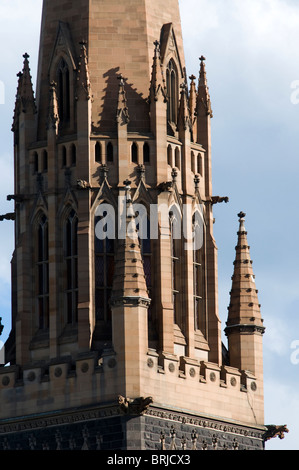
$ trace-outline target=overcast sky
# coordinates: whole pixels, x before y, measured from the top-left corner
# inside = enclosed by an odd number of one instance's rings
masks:
[[[299,363],[299,352],[299,288],[299,260],[297,243],[299,231],[297,194],[299,162],[299,95],[296,91],[299,86],[299,2],[295,0],[180,0],[185,52],[188,75],[198,74],[200,54],[205,56],[214,117],[212,123],[213,165],[213,181],[214,195],[229,196],[230,202],[215,207],[215,235],[219,251],[219,308],[223,325],[226,319],[238,226],[237,214],[241,210],[246,213],[246,226],[256,280],[266,331],[264,338],[265,424],[287,424],[291,431],[282,442],[277,438],[267,445],[267,449],[286,449],[299,450]],[[11,127],[17,80],[16,75],[22,67],[24,53],[29,52],[33,79],[35,84],[42,0],[0,0],[0,39],[2,44],[0,82],[0,214],[14,210],[11,202],[6,202],[6,196],[13,193],[13,151]],[[8,336],[10,325],[10,263],[13,246],[13,222],[0,222],[0,315],[5,326],[2,339]]]

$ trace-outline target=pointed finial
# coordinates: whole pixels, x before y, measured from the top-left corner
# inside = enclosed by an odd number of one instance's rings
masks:
[[[126,78],[121,74],[117,76],[118,81],[119,79],[119,84],[120,86],[124,86],[125,85],[125,81],[128,79]]]
[[[57,84],[55,81],[51,81],[49,87],[49,103],[48,114],[47,129],[55,129],[57,132],[59,120],[58,106],[57,95]]]
[[[131,192],[130,194],[131,186],[131,181],[128,179],[126,179],[123,183],[125,187],[125,191],[126,197],[127,202],[131,202]]]
[[[160,51],[160,42],[157,40],[153,43],[155,47],[155,53],[159,53]]]
[[[195,189],[197,190],[199,187],[200,182],[200,178],[199,175],[196,174],[194,178]]]
[[[173,167],[172,172],[171,174],[173,183],[176,183],[177,181],[178,172],[176,168],[174,168]]]
[[[165,81],[161,62],[160,51],[160,42],[157,40],[153,43],[155,47],[154,53],[152,69],[151,82],[150,91],[149,102],[153,102],[158,101],[158,96],[161,92],[165,103],[167,100],[167,94],[166,85]]]
[[[128,124],[130,120],[128,111],[126,94],[125,89],[125,82],[128,78],[124,78],[122,74],[121,74],[116,77],[119,81],[118,103],[116,116],[116,120],[119,125],[124,125]]]
[[[137,172],[140,180],[144,181],[145,179],[145,166],[142,164],[141,164],[137,166]]]
[[[203,55],[199,58],[200,62],[200,70],[199,85],[201,85],[205,87],[207,86],[207,80],[206,75],[205,63],[206,58]]]
[[[203,105],[205,109],[207,117],[208,116],[213,117],[213,111],[212,113],[211,103],[208,84],[207,82],[207,78],[205,62],[206,58],[203,55],[199,58],[200,62],[200,69],[198,87],[198,94],[199,96],[198,103],[201,107]]]
[[[131,184],[131,181],[127,179],[123,182],[123,183],[126,188],[129,189]]]
[[[245,226],[245,218],[246,214],[242,211],[238,214],[240,226],[239,227],[239,232],[237,233],[244,233],[246,231]]]
[[[102,176],[104,180],[107,178],[109,171],[109,169],[107,165],[106,164],[102,164],[101,167],[100,171],[101,171]]]
[[[28,60],[30,56],[29,57],[28,53],[25,53],[23,56],[24,59],[27,60]]]
[[[78,72],[77,79],[77,99],[84,98],[88,100],[88,101],[92,99],[91,90],[91,86],[89,70],[87,51],[86,44],[87,46],[87,41],[83,40],[79,42],[81,48],[81,52],[79,62]]]
[[[186,82],[184,82],[180,85],[181,91],[182,89],[181,93],[187,92],[188,87],[187,86]]]

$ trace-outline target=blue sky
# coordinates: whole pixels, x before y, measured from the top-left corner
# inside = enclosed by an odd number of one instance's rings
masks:
[[[299,79],[299,2],[291,0],[180,0],[186,62],[188,75],[198,74],[200,55],[205,56],[214,117],[212,121],[213,173],[214,195],[229,196],[230,202],[215,207],[215,235],[219,251],[219,308],[224,327],[226,319],[238,226],[237,214],[241,210],[246,213],[246,225],[266,331],[264,338],[265,424],[287,424],[291,431],[284,440],[274,439],[267,445],[267,449],[299,450],[299,366],[291,357],[299,358],[292,346],[299,344],[299,261],[297,241],[299,230],[297,195],[299,164],[299,106],[296,102],[296,83]],[[35,84],[42,0],[1,0],[0,7],[1,28],[0,37],[2,43],[0,81],[0,214],[14,210],[11,202],[6,201],[7,194],[13,193],[13,148],[11,127],[17,80],[16,75],[22,67],[24,53],[29,52],[33,79]],[[8,336],[10,324],[10,263],[13,246],[13,223],[5,221],[0,223],[0,315],[5,326],[2,339]],[[4,103],[1,97],[2,84],[5,92]]]

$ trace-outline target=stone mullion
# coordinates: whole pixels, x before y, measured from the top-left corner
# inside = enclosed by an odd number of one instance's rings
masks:
[[[157,288],[157,307],[159,326],[159,338],[160,352],[168,354],[174,354],[174,330],[173,311],[172,288],[172,283],[171,248],[171,239],[170,234],[169,221],[160,216],[159,229],[159,239],[157,240],[158,252],[156,263],[156,268],[157,280],[156,284]],[[162,192],[158,198],[158,205],[168,205],[168,192]]]
[[[59,327],[58,322],[59,318],[58,311],[58,281],[59,277],[58,272],[58,258],[59,254],[57,248],[60,244],[58,242],[57,211],[57,151],[56,138],[57,140],[56,128],[50,127],[48,131],[48,146],[47,150],[48,154],[48,221],[49,259],[48,257],[49,265],[49,336],[50,358],[55,358],[59,355],[58,348],[58,335]]]
[[[92,271],[93,251],[91,248],[91,241],[93,238],[91,231],[92,226],[90,216],[91,198],[91,194],[88,188],[78,192],[78,287],[78,352],[88,351],[90,346],[90,324],[93,324],[95,312],[93,306],[94,304],[92,296],[94,291],[93,284]],[[90,184],[90,168],[91,164],[90,159],[90,140],[91,118],[91,101],[86,94],[82,93],[77,103],[77,175],[83,180],[87,182],[88,187]]]
[[[184,283],[183,287],[184,291],[184,307],[183,311],[185,316],[185,334],[187,342],[186,352],[186,356],[190,357],[194,357],[195,349],[195,339],[194,316],[194,289],[193,254],[194,256],[193,245],[191,238],[192,232],[192,198],[186,198],[185,203],[184,219],[183,222],[185,227],[183,241],[183,272],[182,279]]]

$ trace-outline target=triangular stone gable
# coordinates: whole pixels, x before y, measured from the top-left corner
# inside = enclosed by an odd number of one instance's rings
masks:
[[[37,215],[41,212],[45,213],[47,216],[48,210],[48,206],[46,198],[44,196],[41,191],[39,191],[36,197],[36,200],[31,212],[31,218],[30,216],[31,224],[35,223],[34,222],[34,219],[35,221]]]
[[[91,210],[95,211],[97,206],[105,201],[108,203],[112,203],[111,204],[114,208],[114,209],[118,207],[117,202],[109,185],[107,178],[105,178],[92,204]]]
[[[58,217],[62,217],[65,212],[71,207],[75,210],[77,211],[78,206],[78,202],[75,194],[72,189],[68,187],[65,193],[64,199],[63,200],[60,205],[60,207],[58,211]]]
[[[143,201],[148,205],[155,203],[149,192],[143,179],[141,179],[135,192],[133,198],[133,202],[135,203],[141,201]]]
[[[57,35],[51,58],[49,62],[49,75],[53,62],[55,61],[55,57],[58,56],[64,55],[68,56],[72,64],[73,69],[76,70],[77,68],[77,63],[74,45],[72,40],[71,35],[68,24],[63,22],[59,21],[59,23],[57,31]]]
[[[176,61],[179,66],[179,71],[183,79],[185,76],[184,68],[183,68],[180,56],[173,25],[174,24],[170,23],[166,24],[162,27],[160,40],[161,60],[165,66],[165,60],[171,55]]]

